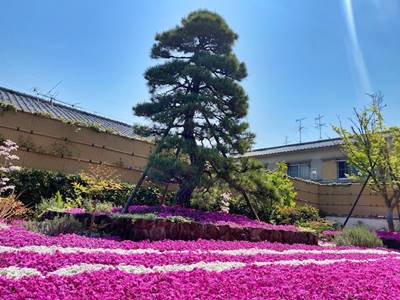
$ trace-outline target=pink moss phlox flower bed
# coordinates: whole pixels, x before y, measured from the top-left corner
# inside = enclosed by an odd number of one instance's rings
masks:
[[[20,225],[8,225],[0,224],[0,299],[184,299],[400,299],[400,277],[398,273],[400,266],[400,253],[381,248],[377,249],[368,249],[352,247],[338,247],[332,248],[303,245],[292,245],[264,242],[253,243],[244,241],[236,242],[214,241],[180,241],[136,242],[84,237],[72,234],[50,237],[28,231]]]
[[[134,205],[128,208],[129,213],[140,214],[153,213],[160,217],[177,216],[181,216],[186,217],[203,224],[211,223],[217,225],[228,225],[234,227],[250,227],[281,230],[297,231],[296,227],[292,225],[276,225],[254,220],[242,215],[232,214],[221,212],[209,212],[195,209],[185,208],[178,206],[156,206]]]
[[[378,231],[376,232],[378,237],[384,240],[392,240],[399,241],[400,243],[400,232],[392,232],[382,231]]]

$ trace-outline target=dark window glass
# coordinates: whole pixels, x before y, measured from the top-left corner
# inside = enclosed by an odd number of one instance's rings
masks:
[[[299,177],[299,170],[298,165],[288,165],[288,175],[292,177]]]
[[[348,163],[345,161],[338,161],[337,164],[337,178],[340,179],[345,179],[347,178],[346,174],[350,175],[350,171]]]
[[[309,179],[310,177],[310,166],[308,163],[305,163],[301,164],[288,164],[288,168],[287,172],[289,176],[294,177]]]

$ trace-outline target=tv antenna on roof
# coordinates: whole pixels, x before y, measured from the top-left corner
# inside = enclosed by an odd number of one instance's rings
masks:
[[[297,124],[298,123],[299,139],[299,143],[303,142],[302,141],[302,133],[305,128],[306,127],[302,125],[302,122],[307,118],[303,117],[305,118],[296,119]]]
[[[51,105],[53,105],[54,102],[56,102],[69,106],[73,108],[82,108],[79,106],[80,102],[78,102],[71,104],[57,99],[59,92],[54,90],[64,81],[62,80],[60,80],[57,84],[52,87],[47,93],[42,93],[39,88],[35,87],[32,88],[32,92],[36,94],[36,96],[39,96],[48,100],[49,100]]]
[[[289,140],[288,136],[285,136],[285,140],[284,144],[287,145],[289,144]]]
[[[318,117],[314,118],[315,122],[314,128],[318,129],[319,131],[319,138],[321,141],[322,137],[322,128],[326,126],[326,124],[324,123],[322,123],[322,118],[325,116],[318,114]]]
[[[47,95],[50,97],[56,98],[58,96],[59,92],[54,90],[61,84],[63,80],[61,80],[47,92]]]
[[[62,80],[60,80],[57,84],[52,87],[47,93],[43,93],[38,89],[40,88],[35,87],[31,90],[38,96],[40,96],[49,100],[52,105],[54,101],[60,102],[62,101],[57,100],[56,96],[57,97],[59,93],[59,92],[54,90],[62,83]]]

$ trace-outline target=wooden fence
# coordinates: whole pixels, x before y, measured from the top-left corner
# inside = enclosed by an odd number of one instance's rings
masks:
[[[336,216],[344,216],[348,214],[361,188],[361,185],[357,183],[339,184],[322,184],[314,182],[297,179],[293,179],[295,191],[297,192],[296,200],[298,204],[309,204],[318,208],[327,215]],[[378,194],[367,187],[364,191],[352,216],[367,217],[381,217],[385,215],[385,207],[383,197]]]

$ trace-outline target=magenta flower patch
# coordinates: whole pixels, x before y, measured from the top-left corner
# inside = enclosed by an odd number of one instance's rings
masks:
[[[177,216],[183,216],[192,219],[196,222],[202,223],[204,224],[209,223],[217,225],[228,225],[234,227],[251,227],[281,230],[297,231],[296,227],[292,225],[275,225],[250,219],[246,216],[221,212],[210,212],[176,206],[156,206],[134,205],[128,208],[129,213],[142,214],[149,213],[153,213],[160,217]]]
[[[265,242],[187,241],[169,241],[147,242],[119,241],[84,237],[72,234],[50,237],[28,231],[19,225],[0,225],[0,299],[189,299],[399,299],[400,291],[400,278],[397,273],[400,266],[400,253],[382,248],[369,249],[353,247],[326,247],[302,245],[291,245]]]

